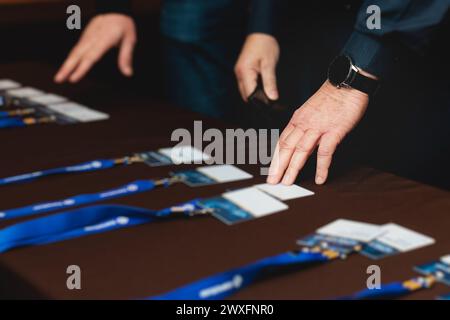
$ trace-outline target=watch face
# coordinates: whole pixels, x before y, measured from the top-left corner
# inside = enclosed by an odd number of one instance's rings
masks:
[[[340,55],[333,60],[329,67],[328,74],[328,80],[335,86],[340,86],[348,79],[351,72],[351,59],[344,55]]]

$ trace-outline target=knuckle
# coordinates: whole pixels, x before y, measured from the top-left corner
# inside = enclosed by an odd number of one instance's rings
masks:
[[[279,142],[279,146],[280,150],[291,150],[295,148],[287,142],[288,141],[282,140]]]
[[[246,76],[246,71],[245,67],[240,66],[235,69],[235,73],[238,78],[239,79],[243,80]]]
[[[293,117],[297,118],[297,117],[301,116],[302,112],[301,107],[300,107],[298,108],[297,108],[293,114]],[[298,123],[294,123],[294,126],[298,127],[299,126]]]
[[[305,153],[311,152],[310,151],[310,150],[309,146],[306,145],[302,143],[301,143],[295,146],[295,148],[296,152]]]
[[[294,168],[292,167],[294,166],[290,166],[286,171],[286,175],[290,176],[291,177],[296,177],[298,173],[298,170]]]
[[[272,70],[274,66],[274,62],[271,60],[267,59],[263,59],[261,62],[261,68],[267,70]]]
[[[91,64],[95,63],[98,59],[97,55],[96,55],[92,53],[85,55],[83,59],[84,62],[90,64]]]
[[[317,153],[319,157],[327,157],[332,156],[334,151],[332,147],[326,146],[324,147],[319,147],[318,152],[319,153]]]

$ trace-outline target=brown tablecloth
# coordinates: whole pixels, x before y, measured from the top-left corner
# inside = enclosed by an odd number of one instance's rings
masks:
[[[319,187],[309,180],[301,181],[301,185],[316,192],[315,196],[289,201],[289,210],[263,218],[229,227],[211,217],[183,219],[138,226],[48,245],[18,249],[0,255],[0,295],[7,298],[116,299],[138,298],[161,293],[205,276],[245,264],[264,257],[296,248],[296,239],[337,218],[346,218],[375,223],[395,222],[434,237],[437,244],[376,262],[355,254],[347,259],[284,275],[256,284],[235,295],[235,299],[324,299],[348,294],[365,287],[367,277],[366,268],[373,263],[381,266],[383,282],[406,279],[417,274],[411,269],[414,265],[435,259],[450,252],[450,197],[448,192],[367,168],[355,168]],[[23,63],[14,65],[0,66],[0,78],[10,78],[41,89],[66,95],[74,100],[111,114],[111,119],[103,122],[66,126],[49,125],[0,131],[1,156],[0,177],[100,158],[120,157],[136,151],[150,150],[171,145],[170,134],[173,129],[182,127],[192,129],[194,119],[200,119],[197,115],[177,109],[99,84],[86,82],[77,86],[57,86],[51,83],[52,69],[41,65]],[[150,168],[142,163],[98,172],[56,177],[21,185],[2,187],[0,191],[0,209],[7,209],[47,200],[54,200],[77,194],[105,190],[137,179],[165,177],[172,167]],[[108,202],[153,208],[161,208],[193,198],[217,195],[226,190],[264,181],[262,176],[252,180],[200,188],[179,185]],[[82,272],[82,290],[68,290],[66,286],[66,267],[73,264],[80,265]],[[410,299],[431,299],[450,290],[441,283],[431,289],[411,294]],[[255,166],[243,166],[256,175],[260,170]],[[207,125],[218,126],[222,124],[206,120]],[[13,223],[1,222],[0,228]]]

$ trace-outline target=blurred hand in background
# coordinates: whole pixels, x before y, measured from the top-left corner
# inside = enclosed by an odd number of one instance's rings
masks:
[[[119,69],[125,76],[129,77],[133,75],[133,69],[132,65],[134,48],[137,38],[135,25],[133,19],[127,15],[111,13],[97,16],[92,19],[86,27],[79,41],[71,51],[54,78],[55,82],[60,83],[67,81],[74,83],[82,79],[97,61],[101,59],[107,51],[114,47],[119,47],[118,64]]]
[[[253,33],[248,36],[245,42],[242,50],[235,67],[235,73],[237,78],[239,90],[244,101],[253,93],[257,86],[258,77],[261,76],[265,93],[272,100],[278,100],[278,93],[276,77],[276,67],[279,59],[280,49],[277,40],[271,35],[260,33]]]

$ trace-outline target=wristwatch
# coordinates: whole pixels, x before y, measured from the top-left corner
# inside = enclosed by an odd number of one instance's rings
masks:
[[[351,88],[361,91],[367,94],[371,97],[375,95],[380,85],[380,81],[366,76],[362,74],[358,68],[354,65],[352,60],[349,56],[345,55],[339,55],[333,60],[329,66],[328,71],[328,79],[331,84],[338,88],[344,87]]]

